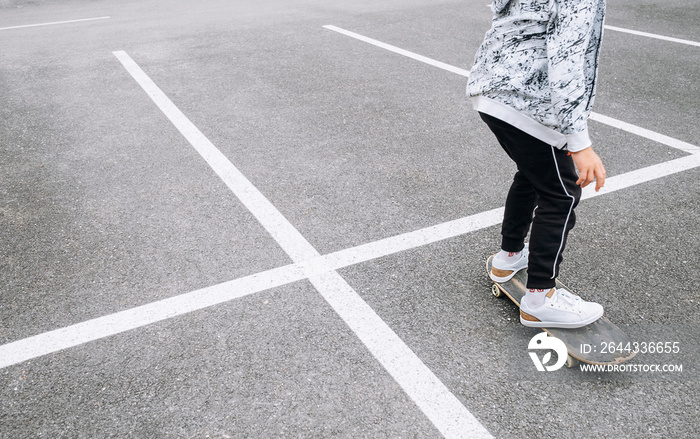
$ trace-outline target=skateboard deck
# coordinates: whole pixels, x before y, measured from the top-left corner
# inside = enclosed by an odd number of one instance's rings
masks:
[[[612,343],[616,346],[627,346],[631,341],[620,329],[604,316],[596,321],[584,327],[572,329],[554,328],[541,328],[548,334],[561,340],[567,346],[568,356],[566,363],[566,367],[574,367],[580,362],[595,364],[617,364],[622,363],[634,357],[635,353],[612,349],[613,353],[604,348]],[[493,295],[497,297],[506,296],[519,306],[526,289],[527,275],[526,270],[522,269],[510,280],[503,283],[493,283],[492,290]],[[490,272],[494,255],[487,259],[487,273]],[[572,291],[557,279],[555,288],[565,288]]]

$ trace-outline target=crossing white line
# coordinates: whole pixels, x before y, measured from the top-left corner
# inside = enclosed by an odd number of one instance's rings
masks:
[[[423,412],[445,438],[492,438],[489,433],[422,361],[350,286],[337,272],[328,269],[325,273],[312,275],[308,278],[322,296]],[[320,255],[297,230],[188,119],[124,51],[113,52],[126,69],[154,102],[241,201],[262,224],[294,262],[300,262],[310,259],[318,259]]]
[[[690,153],[697,153],[700,149],[696,146],[644,128],[593,112],[590,117],[590,119],[631,133]],[[332,25],[325,25],[324,28],[334,31],[353,38],[413,59],[438,68],[458,74],[462,76],[469,77],[470,71],[456,67],[388,44]]]
[[[301,280],[312,278],[340,269],[459,236],[500,224],[503,216],[503,208],[497,208],[466,217],[375,241],[299,262],[159,301],[23,339],[0,346],[0,369],[51,353],[188,313],[269,289]],[[700,168],[700,153],[684,157],[607,178],[605,187],[596,193],[592,185],[584,189],[582,198],[587,199],[603,195],[696,168]]]
[[[671,37],[661,35],[638,31],[618,27],[606,25],[603,27],[608,30],[616,31],[635,35],[677,43],[700,47],[700,42],[699,42]]]
[[[320,284],[327,282],[337,285],[337,280],[321,278],[325,274],[353,265],[471,232],[497,224],[501,221],[504,209],[500,208],[408,233],[407,233],[280,267],[137,307],[19,340],[0,346],[0,369],[42,356],[174,317],[301,280],[310,279]],[[336,292],[338,287],[333,287]]]
[[[51,22],[33,24],[13,26],[7,27],[1,27],[0,31],[4,30],[8,30],[34,27],[54,25],[73,23],[84,22],[89,21],[109,19],[111,16],[101,16],[103,17],[98,17],[79,19]]]

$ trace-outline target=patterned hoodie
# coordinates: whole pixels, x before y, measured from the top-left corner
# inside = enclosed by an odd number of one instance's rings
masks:
[[[587,124],[594,99],[600,46],[605,12],[605,0],[494,0],[492,4],[493,23],[476,55],[467,88],[467,94],[472,97],[474,108],[506,122],[548,144],[574,152],[582,150],[591,145]]]

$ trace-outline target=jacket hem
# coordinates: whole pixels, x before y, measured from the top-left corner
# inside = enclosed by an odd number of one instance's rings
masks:
[[[536,138],[546,143],[559,149],[566,149],[567,143],[567,136],[554,130],[527,116],[507,105],[481,95],[471,97],[474,109],[478,111],[499,119]]]

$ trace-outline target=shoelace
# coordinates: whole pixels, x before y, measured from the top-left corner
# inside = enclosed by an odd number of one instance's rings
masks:
[[[574,311],[578,306],[582,299],[578,296],[566,290],[562,289],[558,289],[555,293],[555,300],[552,304],[556,304],[563,301],[565,306]]]

